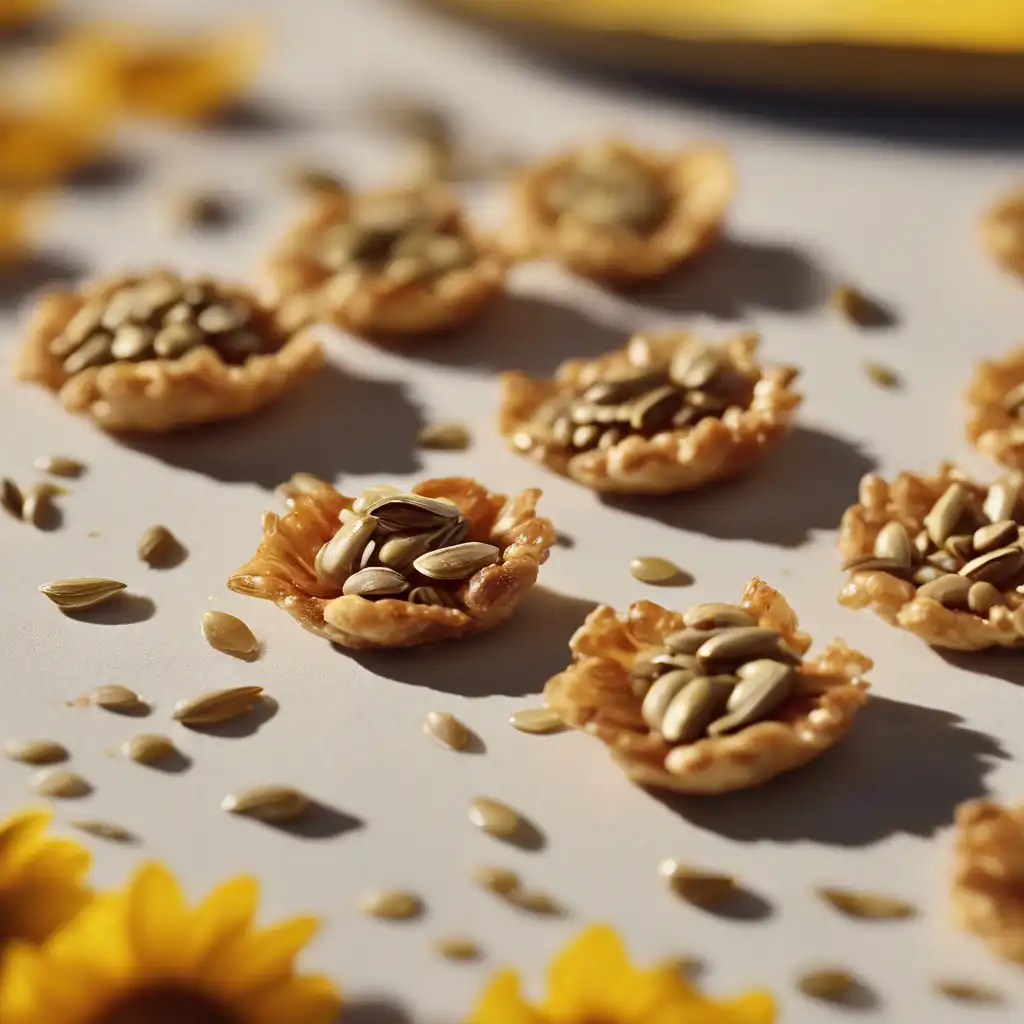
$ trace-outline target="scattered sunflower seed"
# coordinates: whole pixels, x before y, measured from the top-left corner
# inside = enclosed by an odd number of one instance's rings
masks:
[[[940,980],[935,983],[935,988],[941,994],[956,1001],[994,1005],[999,1004],[1005,1001],[1005,995],[998,990],[981,984],[956,980]]]
[[[519,731],[532,734],[546,734],[563,730],[565,726],[561,718],[550,708],[535,708],[523,709],[512,714],[509,719],[510,724]]]
[[[46,739],[31,739],[25,740],[13,739],[6,742],[4,746],[4,753],[6,757],[12,760],[31,765],[47,765],[61,762],[67,760],[69,756],[67,749],[60,743]]]
[[[658,557],[642,556],[631,559],[629,565],[629,571],[634,578],[641,582],[651,584],[664,583],[676,577],[680,571],[676,564],[666,559]]]
[[[290,169],[287,175],[287,183],[296,190],[312,197],[327,197],[335,195],[346,195],[349,190],[344,181],[338,176],[326,170],[310,166],[301,166]]]
[[[843,1003],[856,983],[855,977],[846,970],[830,968],[822,968],[805,971],[797,978],[797,987],[804,995],[829,1002]]]
[[[665,879],[675,893],[688,901],[700,906],[711,907],[726,901],[736,894],[738,887],[736,879],[731,875],[710,872],[688,867],[671,858],[665,858],[659,865],[658,871],[660,876]]]
[[[98,820],[76,820],[69,823],[74,828],[93,836],[115,842],[128,844],[137,842],[137,837],[126,829],[115,824]]]
[[[33,775],[29,785],[38,795],[51,798],[64,798],[69,799],[83,797],[91,792],[92,788],[84,778],[73,772],[64,769],[46,768]]]
[[[211,691],[192,698],[184,698],[176,703],[172,716],[176,720],[187,726],[216,724],[229,720],[250,711],[262,694],[263,688],[259,686],[242,686],[233,688]]]
[[[198,192],[179,195],[169,198],[168,211],[171,221],[175,226],[187,229],[208,229],[221,228],[231,223],[236,213],[236,207],[227,197],[211,193],[202,193]]]
[[[482,950],[477,942],[467,937],[459,936],[448,936],[437,939],[433,944],[434,950],[441,956],[446,959],[460,962],[477,960],[482,957]]]
[[[230,813],[247,816],[266,823],[279,823],[291,821],[299,817],[309,809],[311,802],[306,795],[291,787],[274,785],[265,785],[251,788],[225,797],[221,803],[222,810]]]
[[[409,920],[420,916],[423,912],[423,903],[420,897],[413,893],[401,890],[370,891],[361,896],[358,903],[358,909],[364,915],[386,920]]]
[[[892,313],[881,303],[851,286],[845,285],[837,288],[831,296],[831,304],[845,319],[861,327],[878,327],[890,325],[893,321]]]
[[[482,888],[495,894],[505,896],[519,889],[521,885],[520,876],[513,870],[497,866],[481,865],[474,869],[471,875],[472,881]]]
[[[418,443],[421,448],[444,450],[465,450],[470,446],[471,440],[470,433],[464,425],[454,422],[440,422],[425,425],[418,434]]]
[[[126,588],[126,584],[111,579],[101,578],[70,578],[43,584],[37,589],[62,610],[82,610],[90,608],[108,600]]]
[[[427,714],[424,726],[424,731],[442,745],[456,751],[464,750],[469,744],[471,737],[470,731],[459,719],[447,712],[432,711]]]
[[[9,514],[18,519],[22,519],[24,500],[24,496],[20,488],[12,479],[5,477],[0,480],[0,504]]]
[[[158,734],[140,734],[122,742],[120,749],[124,757],[137,763],[149,765],[170,757],[177,752],[173,743],[168,737]]]
[[[22,520],[38,528],[49,518],[53,510],[52,497],[54,493],[63,492],[64,488],[58,488],[51,484],[40,484],[32,487],[25,493],[22,509]]]
[[[252,658],[259,653],[259,643],[252,631],[245,622],[233,615],[216,610],[206,610],[202,616],[202,628],[203,634],[210,646],[221,652],[247,660]]]
[[[75,478],[83,474],[86,468],[84,463],[69,457],[58,455],[43,455],[36,457],[33,463],[35,469],[61,477]]]
[[[112,711],[123,712],[132,712],[148,706],[137,693],[129,688],[119,684],[110,684],[96,688],[88,694],[86,699],[87,703]]]
[[[180,543],[167,527],[160,525],[155,525],[148,528],[142,535],[138,543],[137,552],[139,559],[152,567],[164,565],[180,550]]]
[[[522,910],[539,915],[560,915],[563,911],[559,903],[548,892],[517,889],[504,895],[508,902]]]
[[[883,364],[875,362],[865,363],[865,370],[869,379],[880,387],[891,390],[898,389],[902,382],[900,376],[891,368]]]
[[[522,824],[522,820],[518,812],[508,805],[489,797],[477,797],[470,803],[469,818],[472,823],[486,833],[497,838],[509,838],[516,834]]]
[[[916,911],[912,904],[898,898],[867,892],[823,887],[819,887],[815,890],[819,897],[847,916],[864,919],[903,919],[913,916]]]

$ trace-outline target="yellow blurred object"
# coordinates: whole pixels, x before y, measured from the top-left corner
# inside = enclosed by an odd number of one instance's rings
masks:
[[[7,192],[0,191],[0,272],[5,267],[18,263],[30,247],[31,228],[37,211],[34,201],[25,193]]]
[[[53,5],[52,0],[0,0],[0,29],[14,27],[33,21],[47,12]]]
[[[90,25],[71,35],[56,48],[56,69],[71,92],[112,88],[120,108],[137,115],[185,121],[200,121],[234,100],[252,80],[266,50],[266,32],[258,25],[242,24],[202,34],[169,38],[127,25]]]

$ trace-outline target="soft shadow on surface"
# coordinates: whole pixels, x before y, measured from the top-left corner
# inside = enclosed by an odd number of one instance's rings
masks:
[[[1017,685],[1024,685],[1024,652],[995,649],[976,652],[965,652],[933,648],[934,652],[949,664],[967,673],[987,675]]]
[[[68,189],[79,192],[92,193],[112,191],[134,185],[142,179],[146,168],[143,161],[138,157],[123,153],[110,153],[99,157],[77,169],[68,177],[65,184]]]
[[[263,694],[246,713],[220,723],[201,725],[188,725],[187,729],[207,735],[223,738],[245,738],[253,735],[277,714],[280,705],[275,699]]]
[[[130,447],[175,466],[227,482],[252,481],[270,490],[298,471],[310,472],[331,482],[342,473],[412,473],[420,467],[415,438],[424,420],[401,383],[349,376],[328,363],[280,401],[244,418],[169,435],[155,436],[134,435],[121,439]]]
[[[649,517],[676,528],[726,540],[747,539],[794,548],[806,542],[814,529],[836,529],[847,506],[856,502],[859,479],[876,467],[875,461],[852,443],[817,428],[798,426],[770,454],[749,473],[734,480],[674,496],[641,498],[602,494],[601,501],[637,516]]]
[[[12,264],[0,266],[0,312],[12,312],[28,297],[43,288],[65,286],[81,278],[87,271],[85,264],[65,254],[52,252],[38,252],[26,255]]]
[[[418,687],[471,697],[482,697],[494,695],[519,696],[539,694],[549,678],[566,667],[570,660],[568,641],[596,603],[558,594],[538,586],[526,596],[509,621],[490,631],[477,635],[419,647],[413,660],[406,651],[354,651],[338,648],[376,675]]]
[[[435,363],[459,367],[475,367],[493,371],[520,370],[537,377],[550,377],[559,364],[570,358],[586,359],[602,355],[623,345],[628,335],[627,331],[593,320],[577,309],[542,297],[524,294],[507,294],[478,322],[454,334],[447,336],[436,345],[425,345],[407,353]]]
[[[777,241],[726,237],[715,243],[707,253],[656,284],[630,293],[629,297],[638,304],[678,313],[707,315],[722,319],[736,319],[758,310],[768,309],[783,312],[796,312],[821,306],[829,293],[829,278],[809,254],[792,245]]]
[[[996,738],[964,727],[958,715],[875,696],[858,715],[847,736],[818,761],[780,777],[761,788],[710,798],[652,794],[695,826],[741,842],[769,840],[780,842],[809,841],[844,847],[866,846],[901,833],[928,838],[952,822],[955,807],[963,801],[988,794],[986,778],[996,762],[1009,757]]]
[[[121,592],[114,597],[94,607],[77,611],[65,610],[64,614],[79,621],[105,625],[125,625],[143,622],[153,617],[156,610],[155,604],[149,597],[131,593]]]
[[[293,821],[270,824],[267,826],[296,837],[314,840],[335,838],[341,835],[363,828],[365,823],[362,819],[328,805],[314,801],[301,817]]]
[[[335,1024],[411,1024],[412,1019],[407,1010],[399,1004],[384,997],[369,997],[348,1002]]]
[[[221,134],[240,136],[276,135],[294,131],[304,126],[303,118],[295,111],[264,97],[249,96],[240,98],[218,111],[202,124],[203,131]]]
[[[42,15],[42,14],[23,24],[7,27],[0,27],[0,57],[5,56],[5,51],[19,49],[23,47],[33,47],[55,42],[68,27],[65,19],[52,14]]]

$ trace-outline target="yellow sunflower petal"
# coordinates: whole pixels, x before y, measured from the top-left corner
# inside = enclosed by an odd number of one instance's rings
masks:
[[[87,906],[92,897],[88,890],[73,882],[57,879],[36,882],[18,886],[14,892],[6,895],[5,918],[1,927],[5,935],[36,943],[43,942],[69,922]]]
[[[730,1016],[723,1019],[723,1024],[770,1024],[776,1019],[777,1011],[776,1000],[770,992],[757,990],[719,1004],[720,1009]]]
[[[35,996],[43,981],[44,964],[36,948],[20,942],[13,942],[6,946],[0,976],[0,1019],[7,1024],[31,1024],[29,1015],[36,1001]]]
[[[518,975],[512,970],[503,970],[494,976],[479,998],[476,1006],[466,1024],[545,1024],[544,1017],[524,1000],[521,993]]]
[[[35,879],[48,877],[69,881],[82,879],[90,868],[92,859],[91,854],[88,850],[72,840],[62,839],[54,839],[48,841],[36,851],[24,867],[22,873],[27,878]]]
[[[152,862],[143,865],[138,869],[129,886],[127,897],[127,929],[135,961],[139,968],[155,974],[173,974],[180,968],[188,953],[188,917],[179,885],[169,870],[161,864]]]
[[[41,836],[52,817],[52,812],[44,809],[30,808],[11,816],[0,824],[0,861],[7,857],[17,845],[34,840]]]
[[[338,989],[326,976],[313,975],[291,979],[267,992],[258,992],[244,1000],[246,1024],[281,1024],[285,1022],[300,1022],[304,1024],[336,1024],[342,1003]]]
[[[259,897],[259,884],[253,876],[242,875],[231,879],[212,890],[195,914],[189,939],[194,963],[201,964],[208,958],[212,950],[248,931],[252,924],[257,909]]]
[[[216,982],[217,992],[235,997],[244,996],[271,986],[290,974],[295,959],[319,928],[319,920],[311,915],[289,919],[263,931],[249,933],[240,940],[215,950],[204,970],[205,977]],[[216,970],[210,971],[215,962]]]
[[[594,925],[587,928],[562,951],[550,966],[548,973],[548,993],[542,1009],[554,1021],[575,1021],[585,1013],[605,1008],[612,990],[621,988],[623,981],[632,980],[634,973],[621,940],[613,928],[605,925]]]

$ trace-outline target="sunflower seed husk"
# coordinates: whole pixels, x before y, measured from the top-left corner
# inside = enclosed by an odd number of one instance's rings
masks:
[[[875,384],[886,389],[897,389],[901,383],[901,379],[894,369],[878,362],[867,362],[864,367],[869,379]]]
[[[381,545],[377,553],[377,559],[384,566],[402,572],[408,569],[419,556],[424,554],[442,542],[449,531],[446,526],[440,530],[391,534]]]
[[[910,566],[912,558],[912,549],[905,527],[897,521],[893,521],[886,524],[879,532],[874,545],[874,553],[876,557],[892,559],[904,565]]]
[[[846,970],[832,968],[810,969],[801,973],[797,980],[797,988],[804,994],[810,997],[830,1002],[844,1002],[856,983],[854,976]]]
[[[1014,519],[1022,487],[1022,477],[1018,474],[1007,474],[997,479],[988,489],[983,505],[984,514],[993,523],[1001,521]]]
[[[46,765],[58,763],[66,760],[70,757],[67,749],[61,744],[55,741],[46,739],[11,739],[4,744],[4,755],[11,760],[32,765]]]
[[[722,368],[723,360],[721,353],[714,348],[694,344],[684,347],[673,357],[669,371],[672,380],[688,390],[698,390],[704,388]]]
[[[435,739],[439,744],[453,750],[460,751],[466,749],[470,742],[471,736],[470,730],[455,716],[447,712],[432,711],[427,714],[424,724],[424,731]]]
[[[10,515],[21,520],[23,514],[24,496],[20,488],[12,479],[5,477],[0,480],[0,504]]]
[[[176,551],[180,550],[180,544],[168,528],[162,525],[155,525],[150,527],[142,534],[137,547],[137,553],[140,560],[151,566],[159,566],[166,563]]]
[[[121,712],[128,712],[135,711],[148,706],[134,690],[119,684],[107,684],[94,689],[87,697],[88,703],[106,710]]]
[[[477,797],[470,803],[469,818],[472,823],[486,833],[497,838],[508,838],[514,836],[521,827],[522,820],[518,812],[507,804],[489,797]]]
[[[501,555],[500,549],[494,545],[481,542],[463,542],[431,551],[414,559],[413,566],[418,573],[433,579],[448,580],[458,580],[465,579],[481,569],[498,561]]]
[[[988,986],[976,983],[950,979],[935,982],[935,988],[941,994],[949,998],[963,1002],[994,1005],[1003,1003],[1005,999],[1004,994],[998,990]]]
[[[766,718],[788,698],[794,686],[796,675],[791,666],[767,659],[757,659],[740,667],[741,680],[728,697],[728,714],[711,723],[706,730],[710,736],[721,735]]]
[[[93,789],[86,780],[78,774],[64,769],[46,768],[34,774],[30,781],[30,788],[39,795],[50,798],[80,798],[90,793]]]
[[[446,959],[460,962],[477,960],[482,957],[482,950],[477,942],[467,937],[457,936],[449,936],[435,940],[433,947],[438,954]]]
[[[912,581],[919,586],[927,584],[950,574],[948,571],[933,565],[929,564],[916,568],[911,577]]]
[[[754,626],[730,629],[723,633],[706,640],[696,653],[699,662],[704,669],[724,667],[762,657],[769,657],[779,652],[782,638],[780,631],[769,627]]]
[[[937,601],[947,608],[960,608],[967,607],[970,589],[972,585],[970,580],[957,574],[943,576],[919,587],[916,596],[929,598]]]
[[[108,600],[126,588],[126,584],[111,579],[101,578],[70,578],[43,584],[37,589],[62,610],[85,610]]]
[[[341,528],[335,535],[320,548],[315,559],[314,566],[318,579],[331,586],[343,587],[347,578],[356,571],[359,562],[376,529],[377,521],[371,516],[363,515],[352,520]]]
[[[956,534],[947,538],[943,549],[959,561],[964,562],[968,561],[975,557],[976,553],[973,546],[973,539],[971,534]]]
[[[449,450],[465,450],[470,446],[471,438],[468,429],[462,424],[455,422],[440,422],[426,425],[418,432],[418,446],[428,449]]]
[[[707,907],[716,905],[726,901],[736,894],[738,887],[735,877],[727,874],[710,872],[686,866],[670,857],[661,861],[658,868],[659,874],[676,894],[690,902]]]
[[[98,820],[76,820],[68,823],[73,827],[95,837],[126,844],[137,842],[137,837],[126,829],[115,824]]]
[[[679,575],[679,567],[674,563],[664,558],[649,556],[641,556],[630,559],[629,570],[631,575],[640,582],[651,584],[667,582]]]
[[[672,662],[672,667],[685,668],[694,668],[696,664],[696,659],[686,655],[680,656],[671,655],[667,648],[661,647],[652,647],[638,653],[630,670],[630,680],[634,687],[634,692],[641,697],[646,694],[647,690],[652,682],[665,671],[664,665],[655,659],[662,655],[668,658],[678,657],[689,659],[686,663],[676,665]]]
[[[187,726],[206,725],[217,724],[232,719],[248,712],[254,707],[263,692],[263,688],[259,686],[242,686],[233,688],[210,691],[193,698],[185,698],[176,702],[171,718]]]
[[[864,919],[903,919],[913,916],[916,911],[912,904],[898,898],[868,892],[824,887],[819,887],[815,890],[819,897],[847,916]]]
[[[296,819],[309,809],[311,802],[306,795],[291,787],[275,785],[264,785],[254,787],[225,797],[221,803],[222,810],[230,813],[247,816],[266,823],[275,823],[286,822]]]
[[[353,503],[352,512],[358,515],[365,515],[371,506],[385,498],[396,497],[402,493],[399,488],[389,485],[380,484],[367,487]]]
[[[52,497],[52,491],[45,485],[35,485],[25,495],[22,510],[22,517],[23,521],[38,528],[44,523],[53,510]]]
[[[658,730],[668,743],[690,743],[704,734],[711,722],[724,712],[738,677],[731,675],[703,676],[690,680],[671,701],[666,709]]]
[[[707,630],[688,628],[677,631],[666,636],[663,643],[672,654],[695,655],[705,642],[714,637],[729,631],[730,627],[724,627]]]
[[[665,673],[654,681],[643,700],[641,707],[641,718],[653,730],[660,730],[668,707],[679,693],[697,676],[694,670],[680,669]]]
[[[924,526],[933,542],[940,547],[944,544],[947,538],[953,534],[958,523],[968,506],[969,494],[967,490],[962,484],[952,483],[934,504],[923,520]]]
[[[366,567],[346,578],[342,590],[343,594],[349,596],[359,596],[367,598],[399,595],[409,588],[409,584],[402,574],[386,567]]]
[[[213,609],[203,612],[201,623],[203,635],[211,647],[220,652],[245,659],[250,658],[259,652],[259,643],[252,631],[244,621],[228,613]]]
[[[967,602],[969,610],[981,616],[986,616],[991,609],[1006,604],[1000,590],[990,583],[982,581],[973,584],[968,593]]]
[[[850,285],[843,285],[836,288],[831,297],[831,304],[848,322],[861,327],[877,327],[886,325],[892,321],[892,314],[880,303]]]
[[[480,887],[495,894],[505,896],[521,888],[521,880],[519,875],[511,869],[496,866],[482,865],[473,870],[471,877],[473,882]]]
[[[364,915],[385,920],[409,920],[420,916],[423,912],[423,903],[420,897],[413,893],[400,890],[369,891],[359,898],[358,909]]]
[[[966,563],[959,571],[962,576],[974,581],[985,581],[995,584],[1008,582],[1018,572],[1024,559],[1024,551],[1014,545],[990,551]]]
[[[664,382],[664,371],[658,370],[652,372],[648,371],[621,376],[607,378],[589,386],[580,396],[580,401],[596,405],[618,405],[629,400],[636,398]]]
[[[122,742],[120,749],[122,754],[126,758],[141,764],[151,764],[172,756],[177,752],[173,743],[168,737],[158,734],[140,734]]]
[[[414,494],[400,494],[381,497],[367,508],[366,513],[375,517],[385,528],[397,531],[434,529],[439,528],[460,515],[459,509],[455,505]]]
[[[634,431],[646,433],[659,430],[669,425],[673,417],[683,404],[684,396],[676,387],[665,386],[654,390],[634,403],[631,409],[630,424]]]
[[[711,602],[693,606],[683,613],[683,622],[686,627],[698,629],[708,629],[724,627],[749,626],[757,626],[757,619],[738,606],[725,603]]]
[[[65,373],[72,376],[86,369],[99,366],[109,362],[114,358],[111,351],[112,336],[104,331],[93,335],[82,345],[73,352],[64,360],[62,367]]]
[[[509,719],[510,724],[519,731],[531,734],[546,734],[561,731],[565,728],[565,724],[559,716],[552,710],[548,708],[535,708],[523,709],[512,714]]]
[[[845,572],[863,572],[878,571],[899,575],[905,573],[909,566],[907,562],[887,557],[882,557],[872,554],[851,557],[842,563],[841,570]]]

